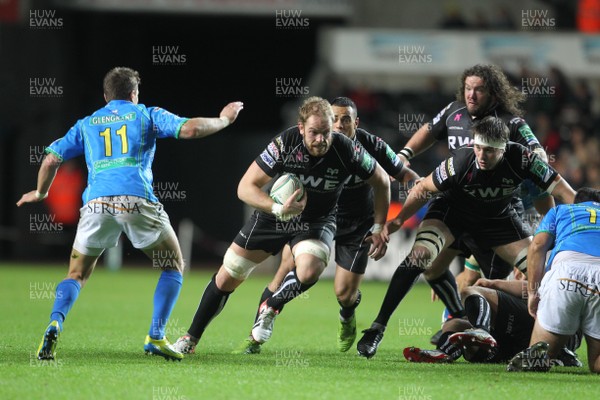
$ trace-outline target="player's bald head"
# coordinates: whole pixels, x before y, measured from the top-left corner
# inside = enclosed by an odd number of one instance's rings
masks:
[[[108,72],[104,77],[103,86],[104,94],[107,101],[116,100],[130,100],[132,92],[138,89],[138,85],[142,82],[138,72],[130,68],[124,67],[115,67]]]

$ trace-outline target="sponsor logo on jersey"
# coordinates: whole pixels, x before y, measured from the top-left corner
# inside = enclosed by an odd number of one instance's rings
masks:
[[[132,121],[136,119],[137,114],[135,112],[131,112],[121,116],[119,115],[92,116],[89,120],[89,124],[93,126],[96,125],[104,125],[122,122]]]
[[[484,187],[486,188],[477,187],[473,188],[465,185],[464,190],[471,196],[485,199],[490,198],[498,198],[496,197],[504,198],[513,194],[515,190],[515,186],[505,187]]]
[[[279,150],[277,146],[274,142],[272,142],[268,145],[268,149],[271,154],[275,160],[279,159],[280,155]]]
[[[455,149],[467,146],[471,144],[472,140],[470,137],[454,136],[448,136],[448,145],[450,149]]]
[[[452,157],[447,159],[447,168],[449,176],[453,176],[456,175],[456,174],[453,162],[454,158]]]
[[[456,113],[453,120],[456,121],[460,121],[460,120],[462,116],[462,114],[461,113],[457,113],[457,115]]]
[[[369,154],[365,152],[361,161],[361,167],[366,171],[371,171],[373,167],[373,162],[374,162],[373,158]]]
[[[538,159],[535,159],[529,168],[530,172],[537,176],[545,183],[551,180],[553,172],[550,168],[549,165]]]
[[[530,128],[526,123],[518,128],[518,130],[523,138],[527,141],[528,144],[534,143],[538,143],[537,139]]]
[[[123,158],[111,159],[105,159],[94,162],[94,171],[98,172],[114,168],[125,167],[132,167],[137,166],[137,160],[133,157],[121,157]]]
[[[398,166],[400,162],[400,159],[394,151],[387,145],[386,146],[386,154],[387,156],[393,164],[394,166]]]
[[[268,164],[269,168],[273,168],[275,164],[275,161],[267,151],[268,150],[264,150],[261,154],[260,157],[267,166]]]
[[[336,190],[342,182],[338,180],[328,179],[321,177],[317,177],[310,175],[307,176],[303,174],[298,174],[298,177],[305,187],[308,187],[325,191],[329,191]]]

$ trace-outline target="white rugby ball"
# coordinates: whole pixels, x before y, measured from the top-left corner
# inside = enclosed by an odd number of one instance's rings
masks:
[[[296,190],[301,189],[300,193],[295,200],[299,201],[303,197],[304,193],[304,186],[296,175],[287,173],[280,176],[275,182],[272,187],[270,191],[270,196],[273,200],[279,204],[284,204],[287,200]]]

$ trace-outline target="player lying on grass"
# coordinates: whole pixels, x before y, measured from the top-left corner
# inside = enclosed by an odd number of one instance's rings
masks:
[[[399,269],[404,270],[402,281],[395,281],[395,285],[388,288],[388,293],[401,300],[423,272],[436,294],[455,317],[465,316],[453,277],[448,268],[450,262],[459,252],[449,250],[452,243],[466,234],[475,239],[479,248],[492,248],[496,254],[525,273],[527,266],[527,248],[532,238],[510,203],[522,180],[528,179],[563,202],[571,204],[575,193],[566,181],[536,154],[528,151],[524,146],[508,141],[509,130],[501,119],[489,115],[473,126],[474,146],[457,149],[454,156],[443,161],[434,172],[421,181],[412,189],[402,209],[396,218],[387,222],[383,232],[384,238],[394,232],[432,197],[441,192],[430,204],[426,214],[417,231],[415,242],[408,256],[402,263]],[[376,334],[367,331],[357,346],[359,353],[368,357],[374,355],[383,334],[384,326],[375,322],[370,329]],[[452,279],[441,279],[445,276]]]
[[[107,105],[77,122],[65,135],[46,148],[46,155],[39,170],[36,190],[24,194],[16,206],[41,201],[46,197],[58,169],[63,161],[83,155],[88,166],[88,184],[83,194],[83,206],[71,255],[67,278],[57,285],[55,301],[50,316],[50,321],[38,349],[38,359],[54,359],[59,336],[63,330],[63,322],[78,296],[81,289],[90,277],[99,257],[106,248],[115,247],[123,231],[135,247],[140,249],[163,270],[155,290],[152,320],[144,345],[145,352],[180,361],[184,356],[172,347],[165,335],[165,327],[180,291],[182,283],[183,262],[179,244],[166,212],[152,191],[152,166],[157,139],[166,138],[192,139],[205,137],[221,130],[234,122],[243,106],[241,102],[231,103],[224,107],[219,118],[182,118],[158,107],[147,107],[138,103],[140,78],[138,72],[128,68],[118,67],[109,71],[104,78],[104,95]]]
[[[415,362],[441,363],[452,362],[462,355],[467,361],[497,363],[508,361],[519,352],[528,346],[535,320],[528,313],[526,296],[527,280],[492,280],[481,278],[472,286],[463,288],[461,293],[468,319],[460,318],[453,318],[445,322],[442,329],[442,335],[435,350],[425,350],[415,347],[404,348],[404,355],[407,360]],[[570,342],[556,356],[555,364],[567,366],[582,366],[573,351],[579,347],[581,336],[573,335]]]

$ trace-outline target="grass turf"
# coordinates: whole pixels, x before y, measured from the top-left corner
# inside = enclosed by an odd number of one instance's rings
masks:
[[[36,359],[36,350],[47,323],[56,285],[65,276],[66,268],[0,264],[0,295],[2,307],[2,339],[0,343],[0,399],[186,399],[390,399],[409,400],[455,399],[552,398],[584,396],[596,385],[598,377],[588,373],[584,348],[578,350],[586,368],[555,368],[549,373],[506,373],[504,365],[469,364],[462,360],[451,365],[414,364],[406,362],[402,355],[402,348],[413,345],[430,349],[429,338],[439,327],[442,305],[429,302],[429,288],[417,284],[393,316],[376,356],[369,360],[356,356],[355,345],[345,354],[336,350],[337,308],[331,281],[324,280],[288,305],[276,321],[274,335],[259,355],[230,355],[248,334],[260,294],[270,276],[253,276],[236,291],[221,314],[209,326],[195,354],[178,363],[143,355],[143,341],[150,324],[153,291],[159,274],[155,271],[129,268],[114,273],[99,268],[82,291],[65,324],[54,362],[41,362]],[[186,276],[180,297],[167,328],[167,334],[173,342],[187,329],[210,274],[193,272]],[[363,301],[357,312],[359,333],[368,326],[376,314],[387,287],[387,282],[363,282]]]

